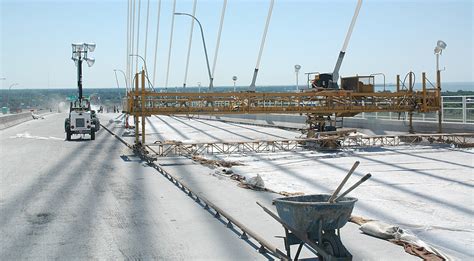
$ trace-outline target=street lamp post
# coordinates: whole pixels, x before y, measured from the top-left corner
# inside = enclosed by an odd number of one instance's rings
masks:
[[[436,82],[437,88],[441,96],[441,72],[439,68],[439,55],[441,55],[443,50],[447,47],[447,45],[444,41],[440,40],[438,40],[434,52],[436,56]],[[443,107],[440,103],[441,109],[438,113],[438,132],[442,134],[442,119]],[[442,103],[442,99],[441,102]]]
[[[85,60],[90,68],[95,62],[95,58],[88,57],[88,52],[92,52],[95,50],[96,44],[94,43],[75,43],[77,44],[72,44],[72,56],[71,58],[75,63],[78,69],[77,70],[78,83],[79,95],[79,103],[82,103],[82,61]]]
[[[131,54],[128,56],[135,56],[139,58],[143,61],[144,65],[144,69],[147,75],[148,75],[146,63],[145,59],[141,56],[137,54]]]
[[[443,50],[447,47],[447,45],[444,41],[440,40],[437,41],[437,46],[435,47],[434,52],[436,56],[436,70],[438,73],[439,69],[439,55],[441,55]]]
[[[118,80],[117,78],[116,71],[117,71],[121,72],[124,77],[125,83],[125,89],[126,89],[125,93],[127,93],[128,89],[128,83],[126,75],[124,71],[119,69],[114,69],[116,80],[117,82],[117,86],[119,86]],[[120,96],[122,97],[121,94]]]
[[[238,78],[236,77],[238,76],[234,76],[232,77],[234,88],[234,93],[236,90],[236,82]]]
[[[177,12],[173,14],[176,15],[185,15],[190,17],[194,19],[198,24],[200,28],[203,44],[207,66],[209,79],[210,83],[209,84],[209,90],[212,90],[213,88],[213,80],[210,68],[209,62],[205,40],[202,26],[199,20],[194,16],[190,14],[186,13],[179,13]]]
[[[301,69],[301,65],[297,64],[293,67],[295,68],[296,80],[296,89],[298,92],[299,88],[298,83],[299,70]]]
[[[19,85],[18,83],[14,83],[10,85],[8,89],[7,98],[7,107],[9,107],[9,101],[10,91],[12,87]]]

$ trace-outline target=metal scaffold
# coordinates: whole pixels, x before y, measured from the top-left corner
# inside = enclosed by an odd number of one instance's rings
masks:
[[[141,117],[142,139],[141,143],[145,144],[145,117],[156,115],[190,115],[199,114],[217,115],[234,114],[263,114],[268,113],[291,114],[307,114],[309,125],[307,132],[307,138],[313,138],[315,132],[325,131],[322,124],[329,117],[351,117],[364,112],[395,112],[422,113],[439,111],[441,107],[441,97],[439,88],[426,88],[425,74],[423,72],[423,90],[404,89],[398,87],[396,92],[374,92],[373,83],[363,84],[360,80],[361,76],[357,76],[354,86],[343,80],[342,89],[307,89],[301,92],[222,92],[204,93],[182,92],[157,92],[145,88],[145,72],[143,71],[135,76],[135,89],[127,93],[124,111],[135,118],[135,126],[139,126],[139,117]],[[140,143],[138,136],[139,131],[136,131],[136,144]]]

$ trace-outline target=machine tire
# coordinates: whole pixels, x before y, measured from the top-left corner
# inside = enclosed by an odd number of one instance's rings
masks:
[[[95,140],[95,131],[93,130],[92,129],[90,134],[91,140]]]
[[[68,129],[66,132],[66,140],[69,141],[71,140],[71,133]]]

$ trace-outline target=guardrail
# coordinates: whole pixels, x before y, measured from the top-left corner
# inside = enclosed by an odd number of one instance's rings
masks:
[[[474,124],[474,96],[442,96],[441,102],[442,114],[442,121],[446,123],[453,123]],[[379,119],[400,120],[408,118],[408,113],[384,112],[377,112],[369,113],[365,112],[354,117],[357,118],[366,118],[364,119],[372,118]],[[432,112],[428,113],[413,113],[413,120],[419,121],[436,122],[438,121],[438,112]]]

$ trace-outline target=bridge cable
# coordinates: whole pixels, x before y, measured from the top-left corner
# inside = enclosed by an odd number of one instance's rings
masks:
[[[156,66],[157,57],[158,47],[159,29],[160,22],[161,4],[161,0],[158,0],[157,20],[156,32],[155,47],[154,61],[153,72],[153,86],[155,86]]]
[[[130,54],[133,53],[135,41],[135,12],[136,0],[133,0],[132,9],[131,31],[131,45]],[[133,82],[134,74],[135,74],[133,70],[134,66],[134,64],[133,57],[130,57],[130,85],[133,90],[134,83]]]
[[[226,8],[227,2],[227,0],[224,0],[222,10],[221,16],[220,23],[217,40],[215,54],[214,53],[214,58],[212,70],[212,79],[214,79],[216,63],[217,62],[218,52],[220,44],[221,35],[223,26]]]
[[[128,76],[129,76],[130,64],[129,49],[130,51],[130,13],[131,7],[130,9],[131,1],[132,0],[128,0],[127,13],[127,36],[126,59],[126,77]],[[126,85],[128,85],[128,81],[127,78],[124,80],[126,81]]]
[[[174,20],[175,16],[174,14],[176,11],[176,0],[173,0],[172,19],[171,24],[171,28],[169,46],[168,58],[167,67],[167,71],[166,75],[165,88],[167,88],[168,87],[169,73],[171,57],[172,44],[174,27]]]
[[[138,0],[138,4],[137,25],[137,39],[136,52],[137,56],[139,53],[139,48],[140,30],[140,14],[141,4],[141,0]],[[138,73],[138,56],[137,57],[135,62],[136,70]]]
[[[150,0],[148,0],[147,3],[147,10],[146,23],[145,36],[144,53],[144,59],[146,62],[147,58],[147,44],[148,32],[149,16],[149,12]]]
[[[194,23],[194,19],[191,19],[190,33],[188,45],[187,59],[186,62],[184,79],[183,84],[183,88],[187,87],[186,86],[188,72],[190,57],[191,47],[192,43],[193,31]],[[192,15],[195,16],[196,10],[197,0],[194,0],[193,7]]]
[[[274,2],[274,0],[271,0],[268,13],[264,31],[262,38],[258,57],[253,77],[252,82],[249,89],[254,92],[256,88],[255,85],[256,80],[259,68],[259,66],[265,42],[268,29],[272,13]]]

